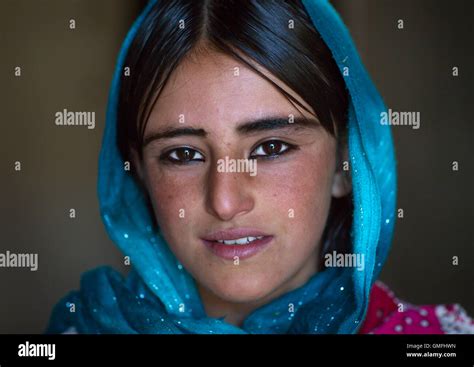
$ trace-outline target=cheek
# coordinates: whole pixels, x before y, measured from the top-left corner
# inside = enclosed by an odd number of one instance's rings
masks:
[[[188,225],[195,216],[196,207],[200,204],[200,198],[202,195],[196,183],[196,178],[182,173],[171,172],[166,172],[155,167],[147,167],[147,187],[154,210],[156,219],[165,237],[185,239],[186,234],[192,226]],[[168,241],[172,244],[178,241]]]
[[[263,211],[271,211],[273,220],[281,219],[281,227],[292,233],[297,229],[303,231],[312,230],[319,225],[324,226],[331,199],[331,191],[335,165],[335,160],[332,151],[329,147],[312,154],[304,153],[289,164],[282,163],[280,170],[276,165],[270,168],[271,163],[265,168],[263,164],[258,167],[258,188],[260,204],[267,208]]]

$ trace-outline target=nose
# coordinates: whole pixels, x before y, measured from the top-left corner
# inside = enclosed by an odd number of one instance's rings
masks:
[[[254,208],[254,200],[251,191],[251,182],[254,178],[247,173],[243,172],[218,172],[216,163],[210,170],[207,178],[206,189],[206,212],[223,221],[229,221],[236,217],[249,212]]]

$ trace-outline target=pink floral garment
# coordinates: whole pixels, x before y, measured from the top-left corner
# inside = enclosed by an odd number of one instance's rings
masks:
[[[399,300],[387,286],[380,282],[376,282],[372,289],[366,318],[359,332],[361,334],[474,334],[474,322],[466,313],[462,307],[456,304],[444,305],[431,305],[415,306]]]

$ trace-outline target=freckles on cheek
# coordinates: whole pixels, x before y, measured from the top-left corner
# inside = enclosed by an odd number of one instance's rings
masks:
[[[334,174],[330,164],[324,160],[305,160],[297,162],[293,162],[280,167],[276,167],[270,171],[262,172],[261,177],[264,177],[265,185],[268,190],[269,186],[274,195],[283,198],[287,195],[291,196],[295,195],[299,197],[306,195],[310,197],[319,196],[329,191],[330,185]]]
[[[291,210],[295,219],[300,218],[308,218],[323,217],[330,203],[332,179],[334,172],[333,161],[320,153],[320,155],[313,155],[299,157],[298,160],[290,161],[270,167],[264,169],[259,167],[257,178],[260,181],[258,190],[261,194],[268,206],[268,210],[276,210],[284,218],[288,218]],[[313,158],[317,156],[318,159]]]
[[[193,184],[190,184],[188,180],[181,178],[181,179],[176,175],[152,175],[148,181],[148,189],[150,194],[150,198],[153,204],[157,217],[159,223],[181,223],[177,220],[181,218],[186,218],[189,211],[195,198]]]

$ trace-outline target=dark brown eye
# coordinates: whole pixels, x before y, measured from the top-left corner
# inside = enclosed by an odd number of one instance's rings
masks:
[[[280,153],[282,145],[282,143],[280,142],[274,141],[276,142],[269,142],[262,144],[263,149],[266,154],[269,155],[274,155]]]
[[[170,161],[170,162],[178,164],[187,164],[194,161],[204,161],[204,158],[201,153],[193,149],[185,147],[174,149],[164,154],[161,159]]]
[[[189,149],[179,149],[178,148],[177,153],[178,160],[183,161],[187,161],[191,160],[194,155]]]
[[[259,145],[252,153],[250,158],[259,158],[257,157],[268,158],[277,157],[289,151],[295,147],[291,145],[278,140],[270,140]]]

